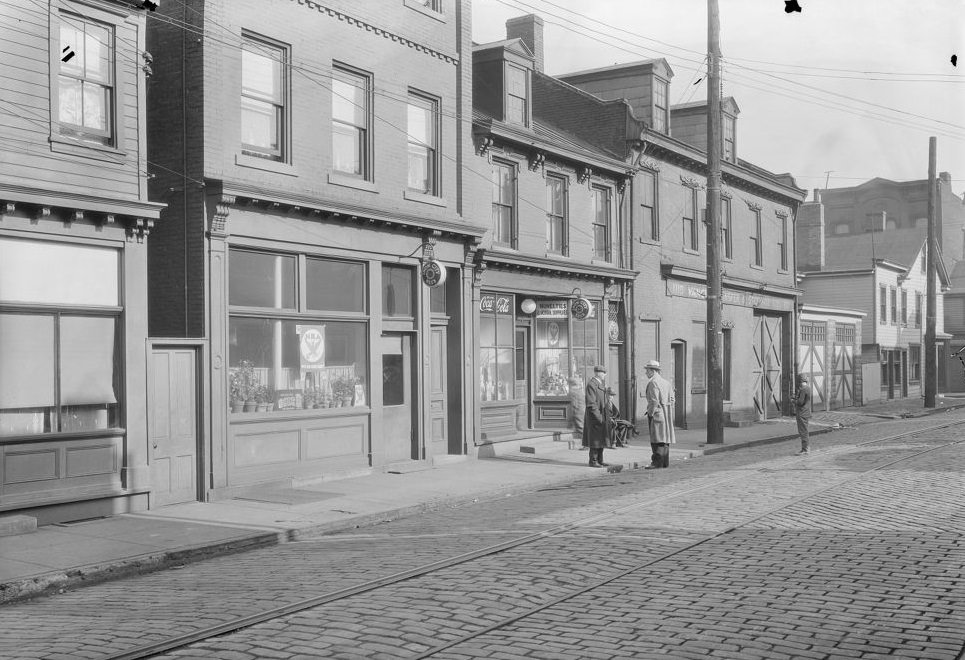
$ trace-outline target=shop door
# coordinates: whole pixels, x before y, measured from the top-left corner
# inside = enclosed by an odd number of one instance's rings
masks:
[[[530,328],[526,326],[517,326],[515,330],[515,398],[520,402],[517,408],[517,428],[524,430],[532,428],[531,412],[529,343],[530,339]]]
[[[671,349],[672,362],[670,371],[673,377],[673,384],[675,396],[674,425],[681,428],[686,428],[686,342],[672,342]]]
[[[150,460],[152,485],[151,506],[198,501],[197,448],[198,444],[196,352],[194,348],[173,347],[169,348],[154,347],[151,351],[148,387]]]
[[[447,394],[448,390],[447,373],[448,369],[447,356],[447,326],[435,325],[431,328],[430,351],[430,416],[429,423],[430,429],[431,455],[443,455],[448,453],[448,407]]]
[[[783,343],[783,320],[782,316],[756,315],[753,337],[754,345],[754,361],[752,372],[754,379],[754,404],[760,418],[765,419],[780,417],[782,413]]]
[[[407,334],[383,334],[381,341],[383,380],[383,396],[384,436],[386,461],[390,462],[415,459],[419,458],[418,447],[415,438],[416,425],[414,419],[416,409],[414,379],[412,367],[412,337]]]

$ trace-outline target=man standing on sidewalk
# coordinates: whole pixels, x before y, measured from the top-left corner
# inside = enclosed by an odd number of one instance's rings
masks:
[[[669,446],[675,442],[675,435],[673,423],[673,408],[675,401],[674,393],[670,384],[660,373],[660,362],[651,359],[645,366],[645,371],[649,380],[646,386],[647,412],[652,450],[652,463],[645,469],[664,468],[669,467]]]
[[[811,393],[807,377],[803,374],[797,375],[797,389],[794,400],[798,433],[801,441],[801,450],[797,453],[804,455],[809,454],[809,420],[811,416]]]
[[[607,415],[607,403],[605,378],[607,370],[602,366],[595,366],[594,375],[586,385],[585,402],[584,437],[589,450],[589,466],[594,467],[605,467],[608,465],[603,462],[603,450],[606,445],[609,432],[609,421]]]

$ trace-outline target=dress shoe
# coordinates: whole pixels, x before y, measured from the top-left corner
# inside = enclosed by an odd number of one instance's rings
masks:
[[[609,467],[610,465],[609,463],[601,462],[597,465],[599,465],[599,467]]]
[[[651,465],[647,465],[644,469],[648,470],[657,469],[659,468],[659,466],[654,464],[649,464]]]
[[[589,464],[590,467],[601,467],[601,464],[594,461],[591,461]]]

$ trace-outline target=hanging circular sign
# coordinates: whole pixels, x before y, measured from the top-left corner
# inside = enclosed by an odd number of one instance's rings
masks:
[[[590,301],[585,298],[581,297],[574,300],[571,304],[571,313],[574,318],[578,320],[583,320],[587,318],[591,309]]]
[[[439,261],[433,260],[428,260],[422,263],[421,272],[422,282],[429,287],[435,287],[444,283],[446,279],[446,269]]]

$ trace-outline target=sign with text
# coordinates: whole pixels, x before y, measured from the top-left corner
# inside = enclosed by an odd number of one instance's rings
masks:
[[[480,311],[486,313],[504,314],[511,315],[513,312],[513,297],[504,295],[485,294],[480,297]]]
[[[439,261],[433,260],[428,260],[423,263],[421,269],[421,275],[423,283],[429,287],[436,287],[442,285],[446,279],[446,269]]]
[[[754,308],[761,308],[786,311],[793,310],[794,303],[793,299],[786,299],[768,295],[730,290],[722,290],[721,298],[723,304]],[[686,297],[691,299],[706,300],[707,296],[707,287],[703,284],[666,280],[666,292],[668,296]]]
[[[304,325],[298,324],[295,331],[299,336],[300,361],[302,370],[315,369],[325,367],[325,325]]]

